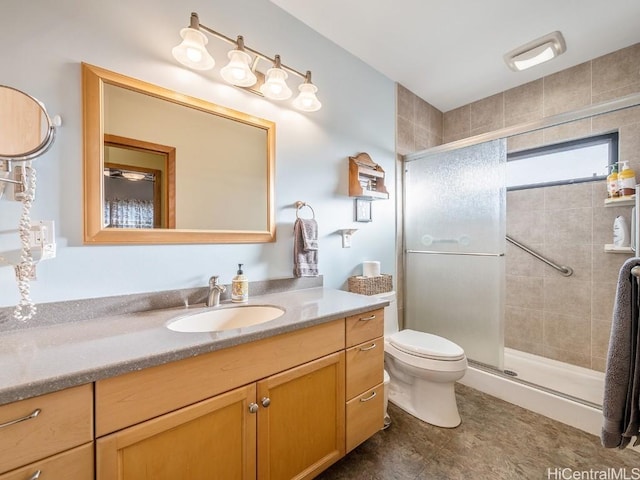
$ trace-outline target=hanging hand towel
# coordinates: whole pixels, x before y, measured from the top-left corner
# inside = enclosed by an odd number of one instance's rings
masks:
[[[319,275],[317,263],[318,263],[318,227],[315,219],[307,219],[297,218],[294,225],[294,277],[314,277]]]
[[[629,444],[632,437],[639,434],[639,419],[640,411],[638,401],[640,393],[640,364],[638,316],[639,312],[637,301],[638,293],[637,279],[630,273],[633,267],[640,265],[640,258],[630,258],[622,266],[619,275],[613,313],[607,362],[605,373],[605,385],[602,411],[604,418],[600,441],[605,448],[624,448]]]

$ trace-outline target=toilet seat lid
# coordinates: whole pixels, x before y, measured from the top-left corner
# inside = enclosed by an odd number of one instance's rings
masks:
[[[450,361],[465,358],[464,350],[459,346],[453,342],[439,336],[409,329],[407,329],[394,333],[389,339],[390,344],[399,350],[409,354],[425,358]]]

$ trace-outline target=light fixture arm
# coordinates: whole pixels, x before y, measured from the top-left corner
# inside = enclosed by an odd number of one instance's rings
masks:
[[[277,55],[273,58],[245,45],[243,37],[239,36],[237,40],[235,40],[221,33],[216,31],[205,25],[199,22],[199,18],[197,13],[193,12],[192,11],[190,19],[190,28],[197,30],[202,30],[217,38],[226,42],[231,45],[235,45],[240,50],[244,50],[250,52],[254,55],[273,64],[277,61],[279,62],[279,56]],[[295,69],[284,64],[279,63],[279,67],[301,78],[305,79],[306,75]]]

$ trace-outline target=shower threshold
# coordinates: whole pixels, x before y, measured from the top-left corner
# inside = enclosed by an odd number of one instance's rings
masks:
[[[597,409],[601,410],[604,387],[604,374],[584,368],[566,364],[557,361],[507,348],[505,348],[505,369],[501,370],[489,365],[469,359],[469,363],[476,368],[526,386],[540,390],[553,395]]]

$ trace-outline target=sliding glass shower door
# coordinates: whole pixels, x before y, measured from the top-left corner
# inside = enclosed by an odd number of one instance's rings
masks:
[[[504,266],[505,236],[505,183],[506,141],[502,139],[451,151],[427,154],[405,164],[404,226],[405,248],[405,327],[439,335],[461,345],[469,359],[503,369]]]

